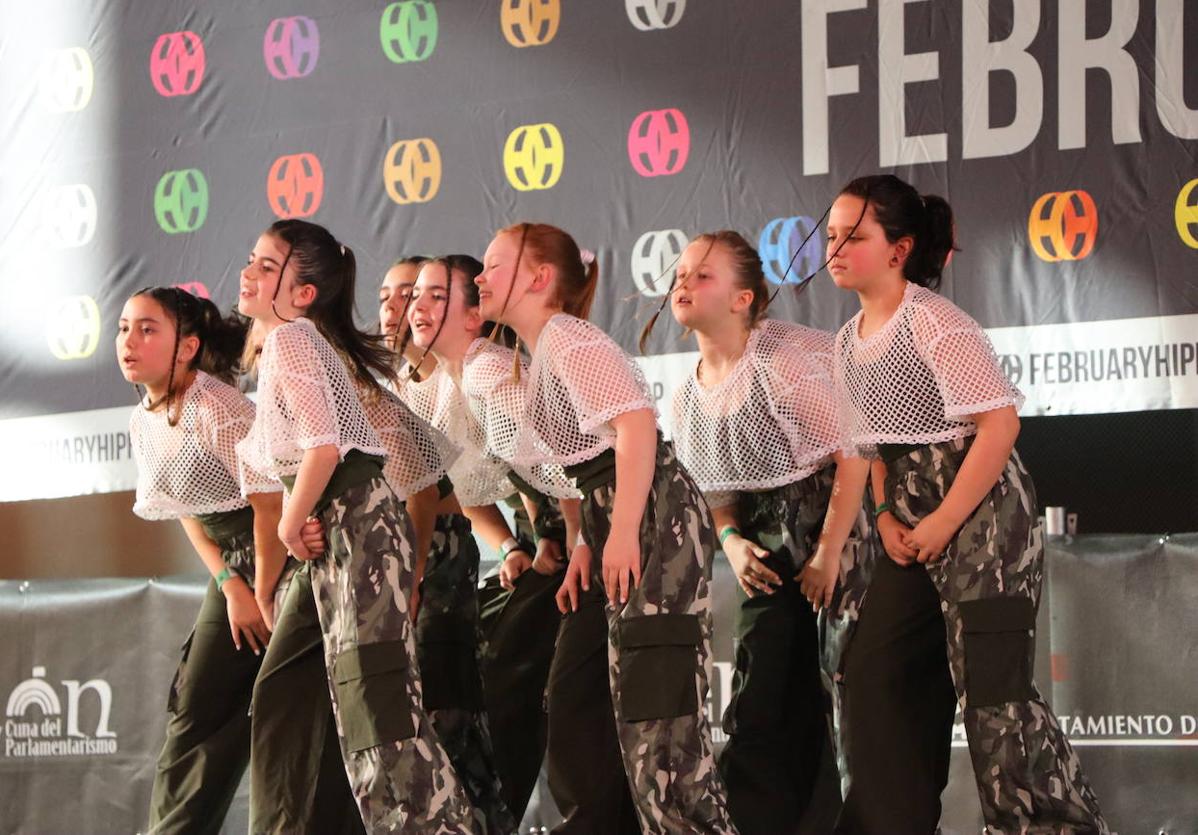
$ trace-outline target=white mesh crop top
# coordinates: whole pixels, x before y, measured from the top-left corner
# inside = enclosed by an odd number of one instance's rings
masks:
[[[635,361],[606,334],[594,324],[563,313],[553,316],[545,325],[538,339],[529,368],[524,414],[518,430],[513,463],[525,467],[541,464],[573,465],[587,461],[615,446],[615,430],[610,421],[621,414],[642,409],[649,409],[656,415],[654,401],[643,373]]]
[[[479,424],[471,416],[460,389],[440,365],[422,381],[409,380],[407,376],[409,369],[405,366],[400,375],[399,396],[415,414],[445,436],[461,452],[448,472],[460,505],[467,507],[490,505],[502,500],[516,491],[507,476],[509,464],[487,453]]]
[[[766,319],[750,331],[743,355],[722,382],[706,388],[698,382],[698,367],[676,390],[672,406],[672,435],[677,456],[715,507],[733,500],[734,492],[767,490],[801,480],[825,464],[840,445],[839,412],[831,377],[832,334],[795,324]]]
[[[351,450],[356,449],[368,455],[385,456],[385,449],[366,416],[350,373],[339,354],[307,318],[300,318],[272,329],[264,341],[258,365],[258,413],[247,437],[238,444],[237,450],[243,464],[276,478],[296,474],[305,450],[326,445],[336,446],[342,459]]]
[[[860,312],[847,322],[836,335],[834,358],[834,378],[843,412],[846,452],[875,458],[877,444],[925,444],[966,437],[976,433],[976,426],[969,416],[1012,405],[1019,408],[1024,398],[1003,373],[991,342],[979,325],[949,300],[926,288],[908,283],[901,303],[888,322],[864,340],[859,337]]]
[[[468,349],[464,358],[460,386],[472,416],[480,424],[486,452],[509,463],[514,459],[520,417],[523,413],[528,375],[527,364],[521,360],[519,380],[514,373],[515,352],[511,349],[481,338],[475,340]],[[530,486],[546,495],[561,498],[580,498],[579,494],[559,464],[540,464],[527,467],[514,463],[511,468]]]
[[[457,458],[459,451],[447,438],[412,412],[400,398],[389,390],[360,390],[360,400],[371,424],[378,435],[387,454],[383,469],[384,478],[400,500],[405,501],[409,496],[437,483]]]
[[[133,451],[138,473],[133,511],[142,518],[157,520],[236,510],[248,506],[240,484],[236,444],[246,435],[255,417],[255,404],[237,390],[202,371],[197,371],[194,380],[184,393],[180,405],[171,407],[172,414],[178,409],[179,420],[175,426],[169,426],[166,408],[151,412],[139,405],[131,413],[130,428]],[[251,469],[246,469],[245,494],[279,491],[283,486]]]

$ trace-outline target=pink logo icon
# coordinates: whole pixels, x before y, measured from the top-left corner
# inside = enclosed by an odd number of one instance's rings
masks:
[[[196,33],[189,31],[160,34],[152,50],[150,60],[150,74],[153,85],[159,94],[165,97],[189,95],[195,92],[202,83],[206,61],[203,42]]]
[[[203,282],[196,281],[174,284],[174,287],[185,291],[199,298],[207,299],[211,298],[209,290]]]
[[[263,42],[263,54],[267,69],[275,79],[301,78],[309,75],[315,68],[319,55],[319,32],[316,22],[309,17],[297,16],[276,19],[271,22],[266,31]]]
[[[685,115],[675,108],[643,112],[634,119],[628,133],[628,155],[633,168],[643,178],[676,174],[684,168],[688,157],[690,141],[690,131]]]

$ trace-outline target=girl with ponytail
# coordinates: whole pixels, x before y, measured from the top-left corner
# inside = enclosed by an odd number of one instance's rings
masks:
[[[729,808],[742,835],[797,831],[813,794],[827,734],[821,678],[817,607],[832,604],[834,588],[842,570],[848,575],[868,568],[863,547],[870,535],[861,500],[868,469],[859,459],[842,460],[836,398],[831,377],[832,334],[764,317],[770,296],[758,254],[737,232],[726,230],[698,235],[681,253],[669,299],[674,319],[696,337],[701,358],[676,391],[671,414],[674,449],[710,504],[722,547],[738,579],[737,649],[731,699],[722,721],[729,738],[718,765],[728,788]],[[819,606],[808,603],[807,591]]]
[[[138,476],[134,512],[145,519],[179,519],[211,579],[169,695],[166,739],[156,767],[150,810],[150,831],[194,831],[221,822],[249,760],[250,723],[247,713],[254,683],[273,623],[275,590],[287,556],[275,533],[281,513],[281,486],[253,470],[240,467],[234,446],[246,436],[255,414],[254,404],[232,386],[246,334],[246,322],[235,314],[223,318],[214,304],[177,288],[150,288],[136,292],[123,306],[115,349],[123,376],[144,392],[129,421]]]
[[[892,832],[895,821],[905,821],[910,832],[934,832],[948,775],[951,731],[956,708],[960,706],[988,832],[1110,832],[1076,755],[1032,680],[1035,623],[1043,576],[1043,541],[1033,484],[1014,448],[1023,397],[1003,372],[988,337],[971,317],[935,291],[954,246],[952,211],[942,198],[923,194],[891,174],[858,178],[844,187],[831,208],[828,226],[829,271],[837,286],[857,293],[862,310],[841,328],[834,341],[834,377],[842,409],[846,451],[870,460],[875,518],[887,559],[879,556],[866,589],[848,592],[864,600],[839,673],[847,751],[846,797],[837,832]]]
[[[472,810],[425,712],[412,626],[415,599],[413,534],[407,513],[384,477],[383,464],[387,451],[360,398],[383,389],[375,376],[394,380],[392,359],[382,334],[367,334],[357,327],[352,316],[356,266],[353,252],[322,227],[302,220],[282,220],[272,225],[258,240],[241,276],[240,311],[261,322],[266,334],[258,364],[259,409],[250,431],[237,448],[242,464],[284,482],[289,494],[278,528],[279,539],[302,561],[315,599],[324,646],[329,688],[345,770],[365,828],[370,832],[473,832]],[[286,688],[287,651],[301,623],[295,583],[276,624],[275,638],[265,659],[254,696],[254,715],[270,712],[275,721],[262,729],[285,727],[295,698]],[[254,720],[254,756],[270,761],[274,750],[310,746],[304,735],[259,734],[259,723]],[[328,548],[320,555],[309,550],[301,533],[309,516],[318,518],[328,538]]]
[[[572,718],[554,712],[570,709],[565,693],[579,694],[568,680],[589,648],[578,640],[564,649],[567,625],[581,610],[601,613],[606,598],[608,680],[616,734],[629,790],[644,832],[733,832],[722,782],[716,770],[705,713],[710,661],[711,622],[709,588],[715,539],[704,498],[658,433],[653,397],[638,366],[612,339],[586,320],[599,274],[593,254],[582,252],[570,235],[552,225],[523,223],[500,231],[488,247],[479,284],[481,317],[509,326],[530,350],[523,412],[517,418],[510,462],[518,469],[561,466],[582,494],[580,532],[567,514],[572,554],[558,599],[561,610],[573,614],[564,622],[548,690],[550,717],[550,768],[565,761],[571,774],[586,773],[605,750],[561,751],[555,740],[555,723],[586,722],[591,716]],[[613,820],[604,831],[618,831]]]

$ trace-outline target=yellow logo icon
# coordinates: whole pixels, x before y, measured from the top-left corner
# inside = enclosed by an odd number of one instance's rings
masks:
[[[506,140],[503,156],[504,169],[508,180],[513,187],[521,191],[538,190],[552,188],[560,178],[564,164],[564,147],[561,135],[557,127],[548,123],[521,126],[512,131]]]
[[[560,0],[502,0],[500,19],[502,32],[508,43],[517,48],[544,45],[553,39],[558,31],[561,15]]]
[[[48,110],[59,113],[79,111],[88,105],[94,89],[94,69],[89,53],[81,46],[50,51],[45,57],[39,80],[40,96]]]
[[[1184,243],[1191,248],[1198,249],[1198,237],[1195,233],[1198,229],[1198,204],[1191,203],[1191,198],[1198,186],[1198,178],[1191,180],[1183,186],[1178,195],[1175,205],[1175,222],[1178,234]]]
[[[428,202],[437,194],[441,180],[442,164],[438,147],[432,139],[426,138],[400,140],[392,145],[384,158],[383,169],[384,184],[388,195],[395,202],[402,205]]]
[[[87,358],[94,353],[98,345],[100,333],[100,311],[94,299],[84,295],[63,298],[49,310],[46,333],[49,350],[57,359],[67,361]]]

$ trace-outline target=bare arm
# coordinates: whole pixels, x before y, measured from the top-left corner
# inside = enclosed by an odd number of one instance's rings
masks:
[[[919,522],[906,538],[906,543],[918,552],[917,559],[921,562],[933,561],[940,558],[948,544],[999,479],[1010,457],[1019,429],[1019,418],[1013,405],[972,416],[978,428],[977,434],[947,494],[939,507]]]
[[[247,497],[254,512],[255,581],[254,586],[255,598],[269,625],[273,626],[274,610],[274,593],[287,558],[286,548],[277,536],[282,509],[282,492],[252,493]]]
[[[329,481],[340,460],[339,452],[336,446],[329,444],[305,450],[288,502],[279,523],[278,536],[291,553],[300,559],[311,559],[315,557],[304,544],[300,536],[300,532],[307,518],[311,513]]]

